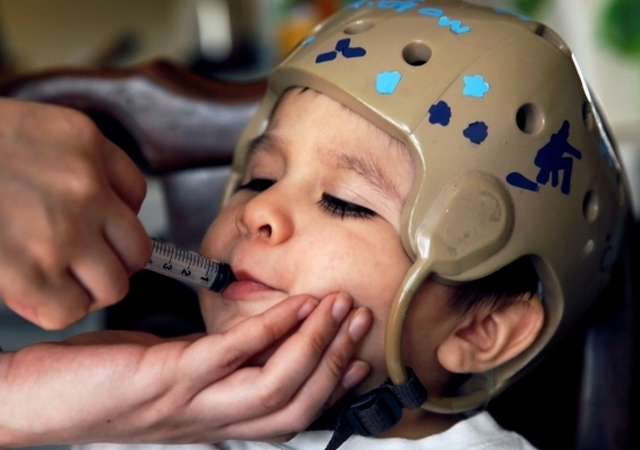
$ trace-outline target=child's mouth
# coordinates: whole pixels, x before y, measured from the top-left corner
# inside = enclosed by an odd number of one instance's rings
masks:
[[[247,274],[239,272],[234,274],[236,279],[221,291],[221,296],[226,300],[235,301],[249,299],[254,294],[258,293],[263,294],[267,292],[272,292],[277,290],[253,278]]]

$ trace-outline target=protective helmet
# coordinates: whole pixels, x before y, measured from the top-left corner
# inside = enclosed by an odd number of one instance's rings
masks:
[[[546,322],[533,347],[482,377],[493,381],[488,386],[471,377],[464,394],[449,398],[430,398],[422,407],[437,412],[456,412],[477,408],[498,392],[556,336],[568,328],[592,302],[608,282],[628,208],[620,166],[600,114],[566,44],[549,28],[528,18],[455,0],[372,1],[358,0],[313,29],[269,76],[267,93],[238,144],[227,192],[234,192],[245,170],[247,142],[264,132],[277,99],[291,86],[309,87],[340,102],[408,146],[416,163],[415,178],[402,214],[401,241],[414,263],[396,295],[387,327],[385,352],[389,374],[394,384],[403,384],[408,376],[400,356],[404,320],[414,293],[428,275],[453,282],[464,282],[485,277],[521,257],[530,257],[539,276]]]

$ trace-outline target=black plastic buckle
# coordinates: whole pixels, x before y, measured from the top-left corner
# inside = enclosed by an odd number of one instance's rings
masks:
[[[387,389],[379,388],[372,391],[361,400],[349,406],[346,412],[346,417],[354,432],[363,436],[371,436],[379,434],[389,429],[399,422],[402,416],[402,407],[395,395]],[[362,422],[361,416],[368,415],[382,416],[387,422],[385,429],[375,430],[368,430]]]

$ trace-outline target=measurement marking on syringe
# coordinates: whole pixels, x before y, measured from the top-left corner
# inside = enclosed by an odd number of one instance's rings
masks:
[[[176,247],[171,244],[161,242],[157,240],[153,239],[153,253],[146,268],[156,272],[218,291],[224,288],[233,280],[233,276],[228,265],[211,260],[194,252]]]

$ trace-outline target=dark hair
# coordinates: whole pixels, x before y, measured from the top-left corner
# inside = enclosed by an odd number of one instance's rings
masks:
[[[508,304],[525,295],[531,298],[537,293],[539,280],[538,276],[529,257],[521,257],[503,268],[486,277],[457,286],[449,300],[449,305],[457,314],[464,314],[481,307],[487,307],[491,309],[497,309]]]

